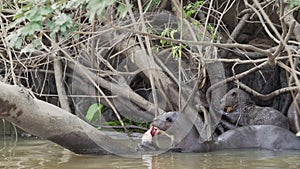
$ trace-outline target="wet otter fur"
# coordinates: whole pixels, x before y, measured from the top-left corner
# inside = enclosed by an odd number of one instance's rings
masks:
[[[275,109],[270,107],[261,107],[256,105],[251,99],[247,93],[240,89],[236,88],[229,90],[223,97],[220,102],[221,106],[224,106],[224,111],[227,113],[224,113],[222,119],[234,125],[232,126],[238,126],[259,125],[273,125],[289,129],[289,125],[288,118],[282,114],[282,113]],[[231,129],[233,128],[228,128]]]
[[[156,118],[154,120],[151,125],[157,127],[160,131],[164,131],[168,136],[169,137],[173,137],[169,140],[173,142],[169,145],[171,145],[173,150],[177,150],[181,152],[191,152],[192,150],[192,145],[197,142],[198,142],[199,136],[198,132],[191,121],[182,113],[178,112],[166,112],[168,113],[164,113]]]
[[[202,143],[199,142],[199,135],[196,129],[192,126],[192,122],[182,113],[178,112],[167,112],[158,117],[153,121],[152,125],[172,136],[174,138],[171,149],[182,152],[203,152],[226,149],[249,148],[256,148],[274,150],[300,150],[300,139],[287,129],[280,127],[272,125],[256,125],[241,127],[226,132],[222,134],[215,140]]]

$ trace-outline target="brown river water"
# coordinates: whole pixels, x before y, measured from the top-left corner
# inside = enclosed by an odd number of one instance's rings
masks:
[[[114,155],[93,156],[83,155],[77,155],[47,140],[19,139],[18,140],[5,138],[0,138],[0,168],[6,168],[10,169],[21,168],[31,168],[38,169],[42,168],[57,169],[108,169],[112,168],[121,169],[180,169],[196,169],[200,168],[207,169],[212,169],[216,168],[225,169],[282,169],[292,168],[299,169],[300,167],[300,151],[283,151],[277,152],[262,150],[231,150],[203,153],[168,153],[155,156],[144,155],[142,158],[134,158],[122,157]]]

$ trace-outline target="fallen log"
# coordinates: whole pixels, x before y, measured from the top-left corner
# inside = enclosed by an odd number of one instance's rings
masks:
[[[129,137],[124,133],[100,131],[87,123],[78,117],[62,109],[53,105],[37,99],[27,89],[14,85],[10,85],[0,82],[0,117],[12,123],[25,131],[42,138],[47,139],[77,154],[93,154],[98,155],[107,154],[130,155],[137,155],[135,148],[140,139],[137,137]]]

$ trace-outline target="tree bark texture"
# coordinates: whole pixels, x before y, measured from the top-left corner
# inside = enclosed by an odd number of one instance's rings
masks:
[[[1,104],[0,113],[0,117],[14,124],[18,127],[32,134],[42,138],[50,140],[64,147],[77,154],[135,154],[135,148],[140,139],[129,139],[126,135],[110,132],[105,132],[98,130],[81,119],[64,110],[43,101],[39,100],[34,97],[25,89],[14,85],[14,86],[0,82],[0,106]]]

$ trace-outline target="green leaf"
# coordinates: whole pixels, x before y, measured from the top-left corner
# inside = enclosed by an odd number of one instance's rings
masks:
[[[13,20],[19,19],[24,17],[24,13],[16,13],[18,14],[14,15]]]
[[[91,105],[88,110],[86,115],[86,119],[90,122],[93,123],[97,122],[100,117],[101,113],[104,111],[104,107],[103,105],[98,103],[95,103]]]
[[[9,43],[10,48],[11,47],[17,47],[15,48],[20,49],[22,45],[23,39],[23,37],[20,37],[20,31],[18,31],[18,33],[14,33],[9,35],[8,37],[7,35],[7,39]]]
[[[43,30],[42,29],[42,23],[40,22],[32,22],[28,24],[24,26],[24,27],[21,31],[21,33],[23,36],[32,35],[37,31]]]
[[[40,12],[41,15],[46,16],[50,15],[53,11],[54,10],[50,7],[44,7],[46,8],[42,8]]]
[[[169,28],[166,28],[166,30],[165,28],[161,34],[161,36],[165,37],[169,36]]]
[[[102,16],[105,14],[105,9],[109,6],[115,3],[116,0],[90,0],[87,6],[89,13],[89,22],[92,23],[94,21],[95,17],[95,15]]]
[[[300,1],[299,0],[295,0],[290,3],[290,8],[292,9],[300,5]]]
[[[32,22],[44,21],[43,20],[44,17],[41,15],[37,13],[31,17],[30,20]]]
[[[22,6],[21,10],[22,8],[22,11],[26,11],[30,10],[33,6],[33,3],[27,3],[26,5]]]
[[[178,31],[176,29],[172,29],[170,33],[170,37],[173,39],[175,39],[174,34]]]
[[[131,4],[127,4],[125,5],[121,4],[117,7],[119,8],[117,9],[119,17],[124,18],[128,12],[129,11],[131,10],[132,6]]]
[[[61,32],[66,32],[67,30],[67,26],[64,25],[60,27]]]
[[[121,125],[119,121],[109,121],[111,122],[106,122],[103,124],[111,126],[116,126]]]
[[[56,19],[55,24],[58,25],[62,25],[66,23],[66,22],[70,22],[71,21],[71,17],[68,16],[64,13],[60,13],[60,14]]]
[[[50,35],[51,38],[55,38],[56,37],[56,33],[60,32],[59,31],[59,27],[57,26],[55,27],[53,27],[51,32]]]
[[[36,7],[34,7],[24,13],[24,17],[29,18],[27,19],[31,19],[34,15],[38,14],[40,9]]]
[[[194,3],[191,3],[184,7],[184,10],[185,16],[187,19],[190,18],[193,14],[197,13],[197,12],[201,7],[201,6],[205,4],[205,1],[203,0],[199,0]]]

